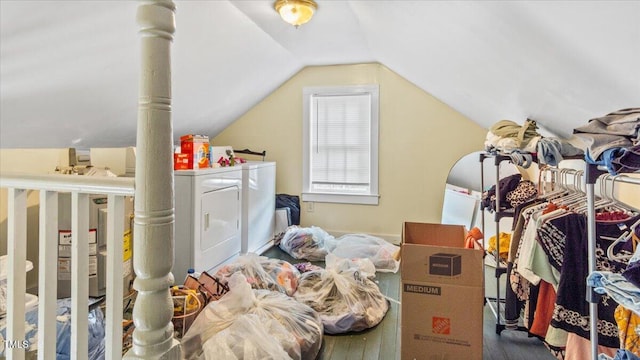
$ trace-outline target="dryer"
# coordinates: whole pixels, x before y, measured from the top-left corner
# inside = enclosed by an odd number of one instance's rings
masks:
[[[260,254],[267,250],[271,247],[274,236],[275,222],[276,162],[250,161],[242,164],[243,171],[242,224],[242,253],[250,252]]]
[[[234,259],[239,255],[241,248],[242,171],[242,166],[227,167],[192,170],[179,170],[174,172],[175,211],[174,264],[172,271],[177,285],[186,277],[188,269],[192,268],[198,272],[206,271],[212,272],[221,265]]]

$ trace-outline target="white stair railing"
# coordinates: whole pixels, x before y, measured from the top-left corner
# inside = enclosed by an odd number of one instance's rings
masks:
[[[134,179],[129,178],[20,174],[1,173],[0,178],[0,188],[7,188],[7,240],[8,244],[7,301],[7,339],[18,345],[25,339],[25,318],[27,219],[27,191],[32,190],[40,191],[39,204],[38,340],[37,346],[38,359],[50,359],[56,356],[56,311],[58,271],[57,263],[58,245],[58,193],[71,193],[72,234],[71,323],[71,346],[70,353],[72,359],[87,359],[88,349],[89,247],[85,236],[79,239],[79,234],[87,234],[89,229],[89,194],[108,195],[107,239],[105,359],[120,359],[122,355],[123,285],[123,271],[124,197],[134,195]],[[25,358],[24,346],[5,346],[6,358],[20,360]]]

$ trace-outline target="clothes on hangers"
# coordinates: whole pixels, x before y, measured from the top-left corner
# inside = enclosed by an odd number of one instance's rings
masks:
[[[638,334],[637,329],[640,329],[640,316],[634,312],[621,305],[616,308],[615,314],[615,318],[618,325],[621,347],[628,350],[633,353],[640,355],[640,334]]]
[[[589,330],[589,306],[586,300],[586,280],[589,274],[588,264],[586,217],[581,214],[569,213],[563,218],[549,220],[552,224],[559,228],[567,224],[572,225],[564,230],[566,236],[565,247],[561,269],[560,281],[558,287],[556,304],[552,321],[552,326],[560,328],[588,339],[590,335]],[[611,260],[606,257],[606,250],[611,240],[603,240],[602,236],[617,238],[621,233],[620,227],[616,224],[596,222],[596,270],[601,271],[606,271],[619,274],[623,272],[627,265],[627,263]],[[608,296],[602,296],[598,304],[598,343],[604,346],[616,348],[620,346],[617,334],[617,327],[615,323],[613,313],[617,304]],[[636,221],[638,216],[622,222],[628,227]],[[630,248],[623,250],[618,250],[619,253],[625,251],[631,255]],[[624,243],[621,247],[631,246],[630,244]]]
[[[627,281],[640,288],[640,249],[637,245],[640,241],[640,225],[637,225],[632,233],[632,244],[635,248],[634,254],[629,261],[629,264],[625,270],[622,274]]]

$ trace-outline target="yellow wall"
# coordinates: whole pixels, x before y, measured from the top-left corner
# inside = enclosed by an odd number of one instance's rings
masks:
[[[306,67],[218,135],[211,140],[214,145],[230,145],[237,149],[267,150],[267,160],[277,162],[277,192],[300,195],[302,186],[302,88],[308,86],[333,86],[359,84],[380,84],[379,192],[381,196],[379,206],[315,203],[313,212],[308,212],[306,204],[302,204],[301,226],[315,225],[331,232],[363,232],[398,239],[403,221],[440,222],[445,183],[449,170],[460,157],[470,152],[482,149],[486,130],[382,65],[378,64],[339,65],[335,66]]]

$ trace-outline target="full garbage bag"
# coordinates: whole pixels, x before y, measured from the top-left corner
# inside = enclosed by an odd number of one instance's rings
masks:
[[[250,344],[244,344],[242,348],[251,349],[267,346],[263,342],[277,342],[292,359],[315,359],[321,347],[323,330],[322,322],[317,312],[305,305],[282,293],[263,289],[252,289],[242,273],[235,273],[229,277],[229,292],[217,301],[211,302],[198,316],[182,340],[182,348],[185,359],[206,359],[205,351],[210,345],[204,345],[222,331],[234,325],[229,331],[242,326],[233,324],[242,316],[249,314],[256,315],[265,325],[274,320],[284,327],[293,337],[294,341],[278,332],[270,330],[275,328],[271,324],[266,331],[272,336],[266,337],[252,337],[241,334]],[[227,339],[232,339],[227,335],[223,335]],[[232,348],[232,343],[227,345]]]
[[[399,254],[400,248],[380,238],[365,234],[346,234],[336,239],[335,246],[330,252],[339,257],[346,258],[367,258],[372,261],[377,271],[384,272],[397,272],[399,268]]]
[[[221,359],[232,360],[268,360],[293,359],[284,349],[283,346],[293,351],[300,358],[299,348],[293,335],[275,320],[264,322],[256,314],[242,314],[230,326],[216,334],[203,344],[203,350],[202,357],[207,360],[217,360]],[[272,341],[273,337],[277,337],[280,341]]]
[[[307,228],[295,226],[290,226],[285,233],[282,238],[279,245],[281,249],[297,259],[304,259],[312,261],[320,261],[324,260],[327,254],[335,245],[335,238],[319,227],[312,226]]]
[[[302,274],[294,298],[300,302],[308,305],[319,313],[323,323],[325,334],[335,334],[365,330],[378,324],[385,316],[389,306],[388,302],[380,290],[377,284],[370,279],[371,274],[357,264],[362,263],[370,263],[366,268],[373,269],[371,262],[365,258],[356,262],[329,254],[326,258],[326,269],[307,272]]]
[[[216,275],[222,283],[226,283],[231,275],[236,272],[242,272],[253,289],[266,289],[281,292],[291,296],[296,291],[298,280],[300,273],[295,266],[284,260],[270,258],[252,253],[248,253],[240,256],[230,264],[225,265],[217,271]]]

